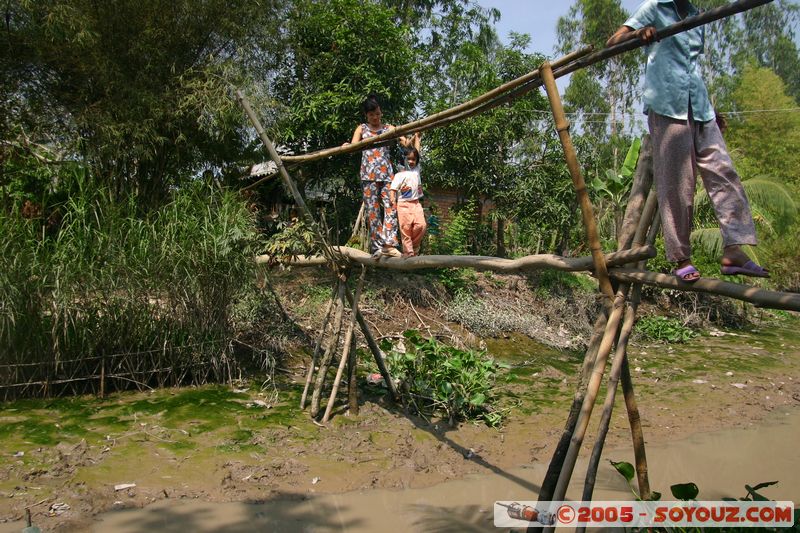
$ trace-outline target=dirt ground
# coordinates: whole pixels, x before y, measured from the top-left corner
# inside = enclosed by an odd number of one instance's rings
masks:
[[[30,400],[0,406],[0,531],[19,531],[26,507],[31,509],[34,523],[48,530],[85,531],[95,514],[114,509],[138,508],[162,501],[192,499],[215,502],[251,502],[370,489],[399,489],[428,487],[474,474],[505,474],[526,465],[546,465],[563,427],[582,354],[546,347],[522,335],[483,341],[489,352],[513,367],[499,378],[499,406],[507,415],[500,430],[471,422],[451,426],[447,421],[421,419],[386,401],[381,388],[360,380],[360,412],[356,417],[338,410],[328,426],[317,425],[297,406],[308,359],[300,355],[284,361],[274,380],[198,388],[116,394],[106,399]],[[661,444],[717,429],[756,426],[774,411],[800,408],[800,337],[797,318],[786,318],[767,327],[733,331],[714,330],[685,344],[633,346],[629,354],[647,443]],[[436,295],[422,295],[418,305],[404,315],[397,328],[424,326],[471,343],[482,343],[422,304]],[[607,450],[629,447],[624,405],[618,398]],[[388,311],[374,308],[364,310],[384,337],[395,334],[379,316]],[[312,307],[300,298],[294,306],[313,315]]]

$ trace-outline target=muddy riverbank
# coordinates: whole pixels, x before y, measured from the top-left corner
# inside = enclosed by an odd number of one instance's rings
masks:
[[[472,475],[424,488],[397,490],[380,489],[332,494],[310,493],[278,496],[263,503],[213,503],[195,500],[177,503],[163,501],[143,509],[106,513],[96,517],[89,530],[99,532],[134,533],[144,531],[182,532],[186,531],[205,532],[220,531],[235,532],[264,531],[293,533],[298,531],[364,533],[385,530],[390,523],[393,531],[420,532],[498,532],[492,522],[493,501],[536,499],[537,483],[543,478],[547,464],[535,463],[498,473]],[[668,494],[668,486],[693,480],[700,488],[702,498],[712,500],[746,495],[744,484],[753,484],[757,481],[781,480],[778,485],[762,491],[773,499],[800,502],[800,463],[796,451],[796,443],[800,430],[800,408],[795,407],[775,413],[759,425],[741,429],[716,431],[694,435],[686,439],[653,445],[648,450],[651,484]],[[631,498],[625,481],[608,463],[604,463],[598,474],[595,496],[597,500],[622,500]],[[586,464],[579,462],[567,497],[579,497]],[[608,451],[605,456],[614,460],[631,460],[628,449]]]
[[[233,530],[246,530],[248,522],[284,516],[286,524],[297,524],[321,497],[319,529],[371,523],[358,512],[369,512],[377,497],[409,503],[430,496],[422,490],[440,491],[443,499],[451,492],[448,483],[463,482],[477,495],[473,500],[442,501],[436,505],[477,524],[484,497],[477,493],[485,483],[487,499],[495,498],[492,479],[505,480],[515,499],[535,492],[560,431],[573,391],[575,373],[581,358],[579,353],[549,349],[522,336],[487,343],[490,352],[513,366],[499,383],[507,421],[500,430],[469,422],[453,427],[443,421],[424,421],[386,403],[378,391],[362,384],[362,407],[359,417],[336,416],[328,428],[316,426],[297,406],[304,368],[302,358],[289,361],[277,382],[119,394],[103,400],[91,398],[17,402],[0,409],[0,531],[19,531],[24,509],[31,505],[35,522],[47,529],[82,531],[95,526],[95,516],[106,511],[145,508],[142,525],[162,515],[177,522],[184,509],[194,521],[215,524],[217,513],[201,506],[209,502],[266,502],[268,512],[240,503],[241,516],[223,513]],[[708,334],[684,344],[635,346],[630,354],[649,449],[676,450],[688,437],[729,429],[781,427],[776,419],[790,417],[800,403],[800,336],[795,319],[768,328]],[[726,454],[743,449],[744,435],[719,437],[699,462],[718,465],[706,470],[689,469],[678,481],[696,481],[703,491],[724,490],[739,496],[744,484],[770,480],[744,469],[739,480],[720,476],[771,461],[783,461],[775,471],[780,490],[799,477],[798,458],[755,439],[752,451],[728,459]],[[608,441],[606,458],[623,459],[629,444],[623,405],[619,404]],[[650,470],[680,472],[681,463],[676,460],[663,469],[653,455]],[[605,475],[598,481],[602,486],[620,483]],[[654,481],[654,487],[666,490],[671,481]],[[176,507],[191,500],[201,507]],[[782,493],[770,492],[772,498],[792,498]]]

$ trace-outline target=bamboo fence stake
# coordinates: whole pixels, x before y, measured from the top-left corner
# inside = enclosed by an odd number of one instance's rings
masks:
[[[609,299],[613,296],[613,290],[610,282],[603,252],[601,247],[594,217],[593,209],[587,192],[585,183],[569,132],[569,122],[566,117],[550,64],[545,62],[540,69],[551,107],[556,129],[559,135],[567,164],[572,178],[574,188],[577,195],[582,214],[584,227],[587,235],[594,263],[595,273],[599,281],[601,293]]]
[[[324,318],[320,329],[312,356],[310,366],[307,373],[304,389],[300,401],[300,410],[304,409],[309,389],[313,378],[314,370],[317,364],[323,342],[330,318],[338,292],[338,286],[339,282],[337,277],[337,281],[333,288],[332,293],[324,314]]]
[[[337,306],[333,326],[332,334],[329,340],[328,346],[322,358],[316,378],[312,396],[310,413],[312,418],[316,418],[319,412],[320,404],[320,400],[327,372],[331,362],[333,355],[338,349],[342,326],[343,313],[346,305],[344,295],[346,280],[340,279],[339,284]]]
[[[104,399],[106,394],[105,387],[105,357],[102,357],[101,360],[100,383],[100,397]]]
[[[356,316],[364,280],[366,269],[362,266],[362,272],[357,285],[353,301],[351,305],[351,315],[343,346],[343,350],[326,409],[321,422],[325,423],[329,420],[335,401],[344,371],[346,365],[350,359],[350,355],[353,343],[353,338],[355,326],[357,321]]]
[[[354,224],[350,239],[348,242],[353,240],[360,232],[360,228],[365,211],[365,205],[363,201],[362,201],[357,217],[355,224]]]

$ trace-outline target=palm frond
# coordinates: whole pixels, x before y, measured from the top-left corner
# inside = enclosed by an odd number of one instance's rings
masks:
[[[798,215],[798,206],[787,187],[776,178],[768,176],[760,176],[741,181],[753,211],[758,211],[763,217],[777,222],[776,226],[780,228],[788,227]],[[695,207],[699,210],[710,209],[710,198],[704,189],[698,187],[695,197]]]
[[[703,249],[708,256],[712,257],[716,257],[721,255],[723,248],[723,240],[719,228],[715,227],[707,227],[705,228],[699,228],[692,231],[690,238],[693,247],[697,247]]]
[[[721,257],[723,251],[724,245],[721,233],[718,227],[704,227],[695,229],[691,234],[690,239],[693,247],[702,249],[710,257]],[[756,248],[746,245],[742,245],[741,248],[748,257],[756,263],[760,263],[761,259],[757,253]]]

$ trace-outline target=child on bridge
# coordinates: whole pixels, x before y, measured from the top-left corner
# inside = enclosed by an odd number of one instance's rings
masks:
[[[419,255],[420,245],[425,233],[427,226],[424,213],[420,201],[423,196],[420,171],[420,150],[421,146],[419,133],[415,133],[411,142],[413,146],[409,148],[406,158],[407,164],[406,170],[396,173],[390,187],[391,201],[397,208],[403,247],[403,257],[409,257]]]

